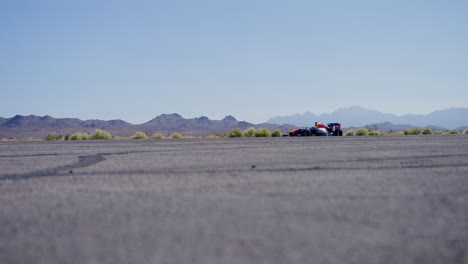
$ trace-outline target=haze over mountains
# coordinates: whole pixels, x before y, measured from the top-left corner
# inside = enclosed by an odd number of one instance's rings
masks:
[[[272,130],[279,129],[285,132],[293,127],[271,124],[254,124],[237,120],[232,116],[227,116],[221,120],[211,120],[204,116],[196,118],[187,119],[177,114],[163,114],[145,123],[136,125],[120,120],[112,120],[108,121],[100,120],[82,120],[75,118],[54,118],[48,115],[42,117],[34,115],[25,116],[17,115],[11,118],[4,118],[0,117],[0,137],[43,137],[49,135],[64,135],[79,132],[85,132],[90,133],[97,129],[102,129],[107,131],[114,135],[128,137],[139,131],[145,132],[150,135],[156,132],[166,134],[175,132],[182,133],[189,136],[206,136],[212,133],[226,133],[235,128],[245,129],[251,127],[259,128],[264,127]]]
[[[330,113],[318,115],[307,111],[303,114],[297,114],[289,116],[280,116],[269,119],[267,123],[284,125],[289,124],[300,127],[311,126],[316,121],[324,123],[333,122],[340,122],[345,127],[359,127],[368,125],[377,124],[390,123],[394,125],[418,126],[423,127],[431,127],[448,129],[464,127],[468,126],[468,108],[452,108],[444,110],[435,111],[426,115],[404,115],[400,116],[393,114],[384,113],[374,110],[365,109],[359,106],[354,106],[347,108],[342,108]]]

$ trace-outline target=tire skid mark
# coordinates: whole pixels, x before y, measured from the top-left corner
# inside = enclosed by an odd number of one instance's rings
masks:
[[[131,151],[112,153],[100,153],[100,155],[108,155],[106,156],[117,155],[131,154],[142,153],[179,153],[181,150],[173,149],[164,149],[162,150],[156,150],[144,151],[140,150],[136,151]],[[60,156],[73,156],[77,154],[70,153],[72,154],[50,153],[41,153],[37,154],[33,154],[15,155],[0,155],[0,158],[14,158],[33,157],[37,157]],[[196,149],[190,150],[195,152],[206,151],[221,151],[232,150],[255,149],[259,149],[255,145],[254,147],[250,146],[248,147],[233,147],[221,149],[217,148],[206,148]],[[266,148],[275,148],[275,146],[271,146],[269,147],[263,147]]]
[[[161,169],[141,170],[128,170],[112,171],[90,172],[84,172],[76,173],[76,175],[84,176],[97,175],[132,175],[136,174],[147,175],[156,175],[154,176],[163,175],[167,176],[169,175],[202,174],[207,174],[211,175],[223,173],[224,174],[243,173],[248,172],[252,174],[280,172],[283,173],[293,172],[336,171],[346,171],[375,170],[390,170],[401,169],[442,168],[464,167],[468,167],[468,164],[451,164],[447,165],[417,166],[396,166],[374,167],[356,167],[350,168],[343,167],[339,168],[337,167],[327,167],[319,166],[300,168],[278,168],[274,169],[266,168],[257,168],[253,169],[250,167],[235,169],[215,169],[211,170],[203,169],[198,170],[196,169],[171,169],[167,168]]]
[[[285,173],[290,172],[335,171],[348,171],[371,170],[384,170],[407,169],[418,169],[456,167],[468,167],[468,164],[442,164],[438,165],[430,164],[410,164],[401,163],[394,166],[370,167],[366,166],[352,167],[336,167],[327,165],[298,168],[259,168],[258,166],[252,167],[218,170],[168,169],[152,170],[147,171],[143,170],[133,171],[108,172],[102,173],[94,171],[93,175],[104,174],[130,174],[134,173],[143,174],[176,174],[199,173],[215,174],[220,173],[225,173],[246,172],[246,171],[259,173],[264,172],[280,172]],[[112,153],[101,153],[83,156],[78,156],[79,161],[75,163],[67,165],[35,171],[23,174],[12,174],[0,175],[0,181],[11,180],[25,180],[34,178],[56,176],[68,176],[69,174],[63,175],[59,175],[59,173],[68,171],[72,173],[73,169],[84,168],[94,165],[106,160],[104,156],[124,155],[140,153],[170,153],[173,151],[131,151]],[[424,156],[424,158],[435,158],[446,157],[450,155],[436,155],[432,156]],[[85,171],[78,175],[89,175]],[[360,162],[355,160],[350,160],[346,162]],[[416,156],[416,159],[421,158]]]
[[[0,181],[13,180],[25,180],[34,178],[55,176],[59,176],[58,174],[61,172],[69,171],[70,174],[73,173],[73,169],[83,168],[91,166],[99,163],[106,160],[103,156],[124,155],[138,153],[151,153],[155,151],[125,151],[127,152],[107,153],[100,153],[91,155],[79,156],[78,155],[79,161],[75,163],[56,167],[44,169],[22,174],[10,174],[0,175]],[[64,174],[60,176],[65,176]]]
[[[105,159],[102,154],[95,154],[97,155],[79,156],[79,161],[75,163],[67,165],[35,171],[29,173],[21,174],[7,174],[0,177],[0,181],[9,180],[25,180],[33,178],[47,177],[52,176],[58,176],[59,172],[68,171],[72,172],[73,169],[88,167],[104,161]]]

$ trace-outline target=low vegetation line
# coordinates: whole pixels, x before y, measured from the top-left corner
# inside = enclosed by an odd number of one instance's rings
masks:
[[[408,129],[405,129],[401,131],[395,132],[381,132],[375,129],[361,128],[354,129],[346,131],[344,135],[347,136],[377,136],[400,135],[418,135],[447,134],[468,134],[468,128],[460,132],[456,129],[452,129],[447,131],[445,130],[438,130],[434,131],[428,127],[423,129],[419,127],[415,126]]]
[[[57,136],[49,135],[44,138],[47,141],[90,140],[111,140],[134,139],[168,139],[195,138],[184,136],[179,133],[170,133],[165,136],[163,133],[155,133],[151,136],[146,132],[137,132],[133,135],[129,137],[112,136],[109,132],[97,128],[93,133],[89,134],[79,132],[63,136],[61,135]],[[434,131],[429,128],[412,127],[411,128],[396,132],[382,132],[374,128],[359,128],[348,130],[344,133],[344,136],[374,136],[419,135],[428,135],[459,134],[468,134],[468,129],[461,131],[455,129],[447,130],[438,130]],[[282,137],[283,133],[279,130],[270,131],[266,128],[255,129],[253,126],[244,130],[237,128],[232,129],[229,133],[213,133],[207,136],[197,138],[238,138],[261,137]],[[26,138],[11,138],[0,138],[0,141],[37,141],[42,139]]]
[[[257,131],[255,128],[251,127],[243,131],[241,129],[237,128],[232,129],[228,134],[227,137],[232,138],[253,137],[280,137],[282,136],[282,132],[280,130],[276,130],[272,132],[266,128],[259,128]]]

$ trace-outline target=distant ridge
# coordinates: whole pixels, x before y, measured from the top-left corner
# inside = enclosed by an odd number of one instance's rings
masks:
[[[341,122],[344,128],[361,127],[377,127],[378,129],[398,131],[413,126],[428,127],[434,130],[443,130],[455,128],[461,131],[468,127],[468,108],[454,108],[436,111],[426,115],[407,115],[399,116],[366,109],[359,106],[355,106],[347,108],[342,108],[328,114],[317,115],[310,112],[288,116],[273,118],[262,124],[255,124],[243,121],[239,121],[230,114],[221,120],[212,120],[205,116],[187,119],[176,113],[160,115],[143,124],[135,125],[119,119],[106,121],[97,119],[89,120],[81,120],[77,118],[57,118],[47,115],[42,117],[34,115],[25,116],[19,115],[9,118],[0,117],[0,137],[28,137],[39,138],[49,135],[64,135],[79,132],[91,133],[96,129],[103,129],[114,135],[128,137],[138,131],[146,132],[147,134],[160,133],[166,134],[177,132],[189,136],[206,136],[213,133],[226,133],[235,128],[245,129],[251,127],[259,128],[263,127],[273,130],[278,129],[285,133],[289,130],[298,127],[311,127],[315,121],[324,123],[331,122]]]
[[[271,124],[254,124],[237,120],[235,117],[229,115],[221,120],[211,120],[207,117],[203,116],[196,118],[187,119],[176,113],[172,114],[165,114],[158,116],[147,122],[142,124],[136,125],[120,120],[82,120],[75,118],[55,118],[48,115],[42,117],[34,115],[25,116],[17,115],[11,118],[6,118],[0,117],[0,137],[43,137],[47,135],[62,135],[71,134],[77,132],[85,132],[90,133],[97,129],[102,129],[108,131],[113,135],[129,137],[139,130],[148,134],[159,133],[167,134],[176,132],[191,136],[206,136],[213,133],[226,133],[235,128],[245,129],[251,127],[259,128],[264,127],[271,130],[280,129],[284,134],[294,126],[287,126]]]
[[[389,122],[385,122],[383,123],[371,124],[363,126],[358,126],[360,127],[364,127],[370,129],[375,129],[381,131],[392,131],[394,132],[404,130],[413,127],[413,125],[404,124],[400,124],[396,125]],[[435,126],[422,126],[422,128],[429,128],[434,131],[441,130],[449,130],[446,128]],[[357,127],[348,127],[344,130],[350,129],[359,128]],[[457,128],[457,130],[462,131],[465,129],[463,128]]]
[[[300,127],[313,125],[314,121],[323,122],[340,122],[346,127],[357,127],[388,122],[396,125],[405,124],[412,126],[418,126],[425,127],[432,126],[449,129],[456,128],[460,128],[468,125],[468,108],[453,108],[436,111],[426,115],[404,115],[400,116],[392,114],[383,113],[375,110],[366,109],[359,106],[354,106],[347,108],[341,108],[331,113],[318,115],[308,112],[301,114],[297,114],[289,116],[280,116],[269,119],[267,123],[282,125],[289,124]]]

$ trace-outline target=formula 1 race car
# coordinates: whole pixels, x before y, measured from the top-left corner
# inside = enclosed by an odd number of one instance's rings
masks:
[[[341,124],[339,123],[328,123],[326,127],[324,124],[319,124],[315,121],[315,126],[309,128],[290,130],[287,135],[291,137],[296,136],[341,136],[343,135],[343,131],[341,129]]]

